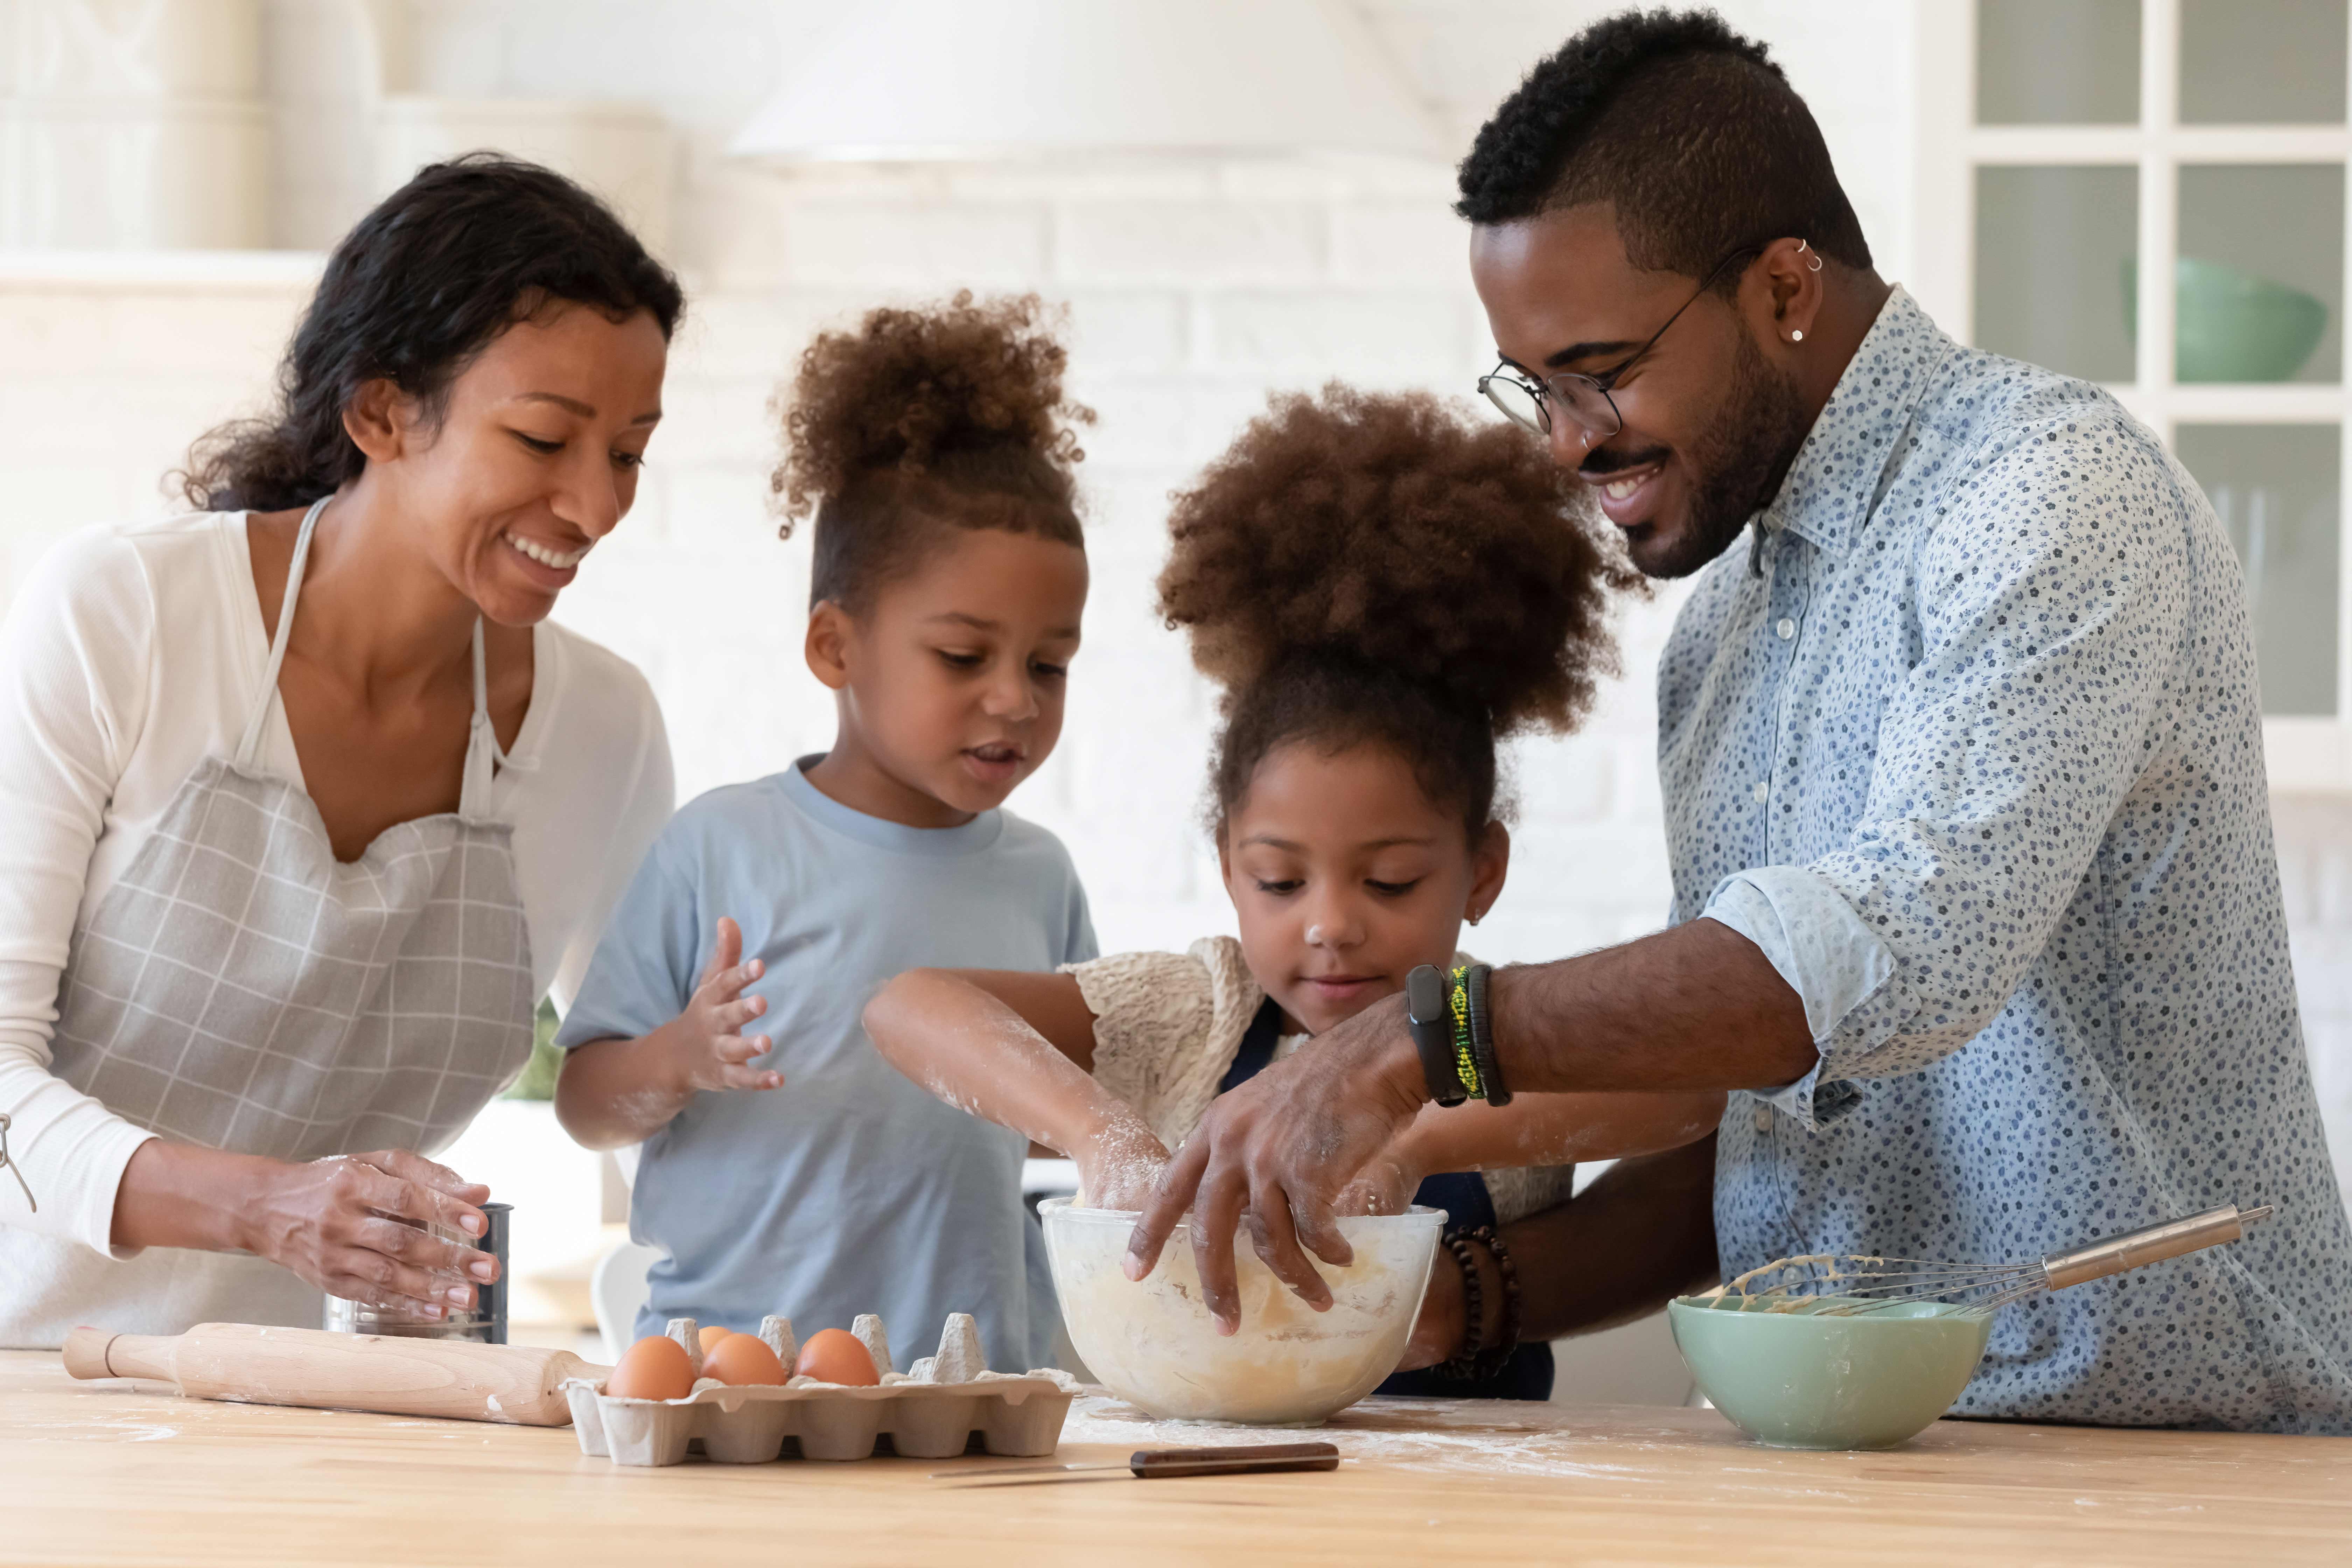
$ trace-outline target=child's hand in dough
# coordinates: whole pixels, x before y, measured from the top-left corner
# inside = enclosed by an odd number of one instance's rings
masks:
[[[1139,1211],[1170,1159],[1166,1147],[1139,1118],[1129,1112],[1109,1119],[1071,1155],[1079,1168],[1081,1184],[1077,1206],[1119,1211]]]
[[[718,921],[714,951],[684,1012],[665,1028],[682,1087],[694,1090],[772,1089],[783,1084],[782,1073],[748,1065],[773,1048],[768,1036],[740,1034],[743,1026],[767,1011],[764,997],[740,995],[744,988],[765,973],[761,960],[740,963],[741,933],[736,921],[723,917]]]
[[[1398,1151],[1393,1142],[1390,1147],[1369,1162],[1335,1200],[1334,1213],[1343,1215],[1402,1214],[1411,1205],[1423,1176]]]

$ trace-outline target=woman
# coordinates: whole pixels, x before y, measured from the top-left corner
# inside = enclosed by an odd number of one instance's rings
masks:
[[[545,619],[593,547],[625,516],[656,420],[668,341],[683,306],[677,282],[587,192],[536,165],[478,155],[426,169],[365,218],[336,249],[288,355],[275,417],[223,430],[199,447],[185,483],[196,514],[80,533],[47,557],[12,610],[0,658],[0,1106],[24,1183],[0,1194],[0,1345],[56,1346],[76,1323],[170,1332],[207,1319],[316,1325],[322,1290],[436,1315],[469,1307],[491,1264],[403,1220],[481,1233],[487,1191],[415,1152],[444,1146],[527,1059],[537,998],[574,984],[619,889],[672,805],[671,764],[656,700],[635,668]]]

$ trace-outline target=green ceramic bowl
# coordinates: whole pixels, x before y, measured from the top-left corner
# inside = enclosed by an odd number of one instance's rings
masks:
[[[1675,1342],[1701,1392],[1740,1429],[1769,1446],[1816,1449],[1874,1449],[1902,1444],[1945,1414],[1968,1383],[1985,1351],[1990,1317],[1939,1303],[1921,1302],[1882,1307],[1856,1316],[1823,1315],[1815,1309],[1836,1302],[1834,1297],[1777,1311],[1740,1298],[1678,1298],[1668,1304],[1669,1321]]]
[[[2286,381],[2298,374],[2325,335],[2329,317],[2326,305],[2313,295],[2223,264],[2188,256],[2176,261],[2176,378],[2182,383],[2249,383]],[[2134,259],[2123,264],[2123,287],[2127,330],[2137,338],[2137,268]]]

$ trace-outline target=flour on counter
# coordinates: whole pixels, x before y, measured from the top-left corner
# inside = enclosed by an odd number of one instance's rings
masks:
[[[1370,1399],[1342,1411],[1312,1430],[1313,1439],[1330,1442],[1347,1458],[1425,1469],[1562,1478],[1596,1477],[1663,1484],[1663,1478],[1644,1476],[1637,1467],[1600,1460],[1610,1449],[1566,1431],[1537,1425],[1516,1426],[1496,1420],[1488,1405],[1471,1417],[1458,1401]],[[1265,1428],[1210,1422],[1157,1421],[1110,1394],[1088,1394],[1074,1402],[1061,1433],[1064,1445],[1097,1443],[1128,1447],[1296,1441],[1298,1428]]]

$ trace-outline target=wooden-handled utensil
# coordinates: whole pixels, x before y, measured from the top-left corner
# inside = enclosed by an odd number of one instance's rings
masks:
[[[1335,1470],[1340,1459],[1338,1447],[1327,1442],[1240,1446],[1136,1451],[1124,1464],[1035,1466],[975,1473],[969,1470],[935,1472],[930,1479],[957,1480],[971,1486],[1015,1485],[1082,1479],[1107,1479],[1118,1472],[1146,1479],[1215,1474]]]
[[[550,1426],[569,1425],[572,1415],[561,1384],[572,1377],[601,1378],[610,1372],[567,1351],[461,1341],[368,1336],[236,1323],[205,1323],[177,1336],[131,1336],[88,1327],[73,1330],[62,1352],[66,1371],[76,1378],[130,1377],[171,1383],[183,1396]]]

